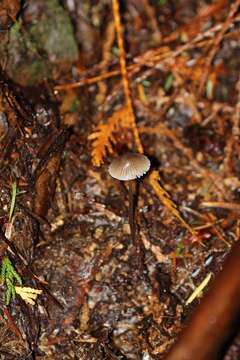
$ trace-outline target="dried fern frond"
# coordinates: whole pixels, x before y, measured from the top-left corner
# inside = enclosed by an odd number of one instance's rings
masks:
[[[119,0],[112,0],[112,6],[117,38],[117,42],[119,50],[119,57],[120,69],[126,103],[121,109],[116,111],[108,120],[106,124],[102,124],[98,125],[94,132],[87,138],[92,141],[92,163],[96,166],[100,166],[104,162],[103,160],[106,155],[112,153],[113,149],[112,145],[118,141],[114,134],[122,128],[129,128],[132,132],[133,136],[138,152],[143,153],[143,148],[136,123],[132,100],[132,96],[127,75],[126,58],[126,53],[125,53],[122,27],[121,22],[119,4]]]
[[[153,189],[160,200],[171,212],[182,224],[193,236],[195,240],[198,239],[198,233],[185,221],[181,215],[180,211],[178,209],[176,204],[171,200],[170,196],[166,190],[160,185],[159,180],[160,182],[160,177],[158,171],[155,170],[150,174],[149,181]]]
[[[15,288],[16,294],[17,294],[28,304],[35,305],[35,302],[38,296],[38,295],[42,294],[42,290],[37,289],[29,287],[23,287],[15,286]]]
[[[123,106],[122,108],[114,112],[111,117],[110,116],[105,124],[99,124],[92,133],[88,136],[88,140],[92,141],[92,149],[91,153],[92,161],[93,165],[100,166],[104,161],[104,157],[108,154],[113,154],[113,144],[117,143],[118,139],[116,136],[117,132],[124,129],[125,130],[129,129],[132,132],[138,151],[142,153],[142,147],[139,147],[136,138],[136,131],[138,135],[137,126],[133,127],[132,116],[127,106]]]
[[[141,141],[136,123],[136,120],[133,108],[133,103],[131,90],[129,84],[127,69],[126,62],[126,54],[124,46],[123,31],[121,21],[120,11],[119,0],[112,0],[112,6],[114,21],[116,30],[118,49],[119,47],[119,60],[122,80],[124,91],[127,109],[128,117],[129,128],[132,130],[135,143],[139,153],[143,153],[143,147]]]
[[[93,140],[92,145],[92,152],[91,150],[92,161],[93,165],[98,166],[99,166],[103,163],[103,159],[106,155],[107,153],[111,154],[113,150],[112,149],[112,142],[114,142],[114,138],[113,134],[114,130],[115,130],[113,125],[111,126],[107,124],[101,124],[99,125],[98,125],[94,132],[88,137],[89,140]]]
[[[92,141],[92,149],[91,153],[93,166],[100,166],[104,161],[104,157],[108,154],[112,154],[113,150],[112,146],[116,141],[114,133],[120,130],[121,127],[124,127],[127,110],[125,106],[113,113],[111,117],[109,117],[106,124],[99,124],[96,128],[93,133],[88,136],[88,139]]]

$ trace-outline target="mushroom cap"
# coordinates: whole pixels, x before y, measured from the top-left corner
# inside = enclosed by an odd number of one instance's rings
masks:
[[[109,167],[109,173],[113,178],[124,181],[133,180],[140,177],[146,173],[149,170],[150,166],[150,161],[145,155],[137,153],[127,153],[113,160]]]

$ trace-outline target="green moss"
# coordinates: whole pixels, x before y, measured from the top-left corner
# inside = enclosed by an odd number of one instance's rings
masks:
[[[68,14],[59,3],[57,0],[44,0],[44,6],[45,8],[40,17],[29,29],[32,38],[37,45],[38,49],[43,49],[48,55],[50,61],[75,60],[78,58],[78,50],[73,34],[73,29]]]
[[[28,28],[22,26],[22,21],[20,20],[13,25],[9,33],[9,41],[4,43],[0,44],[0,55],[1,59],[7,58],[7,65],[6,70],[8,74],[14,81],[23,85],[32,85],[42,81],[46,78],[50,77],[55,64],[64,61],[72,62],[78,58],[78,49],[74,38],[72,25],[68,14],[60,4],[58,0],[34,0],[34,4],[39,3],[42,10],[37,12],[33,7],[31,17],[31,23]]]
[[[29,64],[29,66],[26,66],[26,63],[23,63],[19,64],[17,68],[12,69],[11,74],[11,76],[14,80],[16,82],[23,85],[32,86],[40,82],[49,77],[49,73],[45,64],[41,61],[36,61],[35,59],[34,63]]]
[[[30,38],[28,33],[22,30],[22,24],[20,20],[14,24],[10,31],[8,44],[7,49],[7,58],[8,56],[7,66],[6,70],[8,74],[14,81],[23,85],[31,85],[37,82],[41,81],[49,75],[49,68],[46,62],[42,58],[39,54],[38,51],[32,42]],[[4,48],[0,52],[3,51],[4,53]]]

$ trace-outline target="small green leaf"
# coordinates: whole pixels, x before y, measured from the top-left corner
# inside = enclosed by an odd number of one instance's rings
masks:
[[[142,81],[141,84],[145,87],[149,88],[151,86],[151,82],[148,80],[146,79]]]
[[[158,5],[163,6],[166,4],[167,0],[159,0],[157,1]]]
[[[206,84],[206,95],[208,99],[212,99],[213,95],[214,86],[212,81],[213,80],[209,79]]]
[[[113,55],[118,56],[119,56],[119,48],[115,46],[114,47],[113,45],[112,50]]]
[[[177,246],[176,250],[175,251],[176,257],[180,257],[182,254],[183,249],[184,251],[184,245],[182,241],[180,241]]]
[[[17,184],[15,180],[12,185],[11,203],[11,205],[9,213],[9,224],[11,221],[12,217],[15,207],[16,202],[17,188]]]
[[[172,73],[170,73],[167,77],[164,84],[164,88],[165,92],[168,92],[171,88],[173,84],[174,77]]]

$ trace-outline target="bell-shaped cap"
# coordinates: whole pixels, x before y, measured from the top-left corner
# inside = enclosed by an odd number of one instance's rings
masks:
[[[113,160],[109,167],[109,173],[113,178],[124,181],[133,180],[140,177],[146,173],[149,170],[150,166],[150,161],[145,155],[137,153],[127,153]]]

